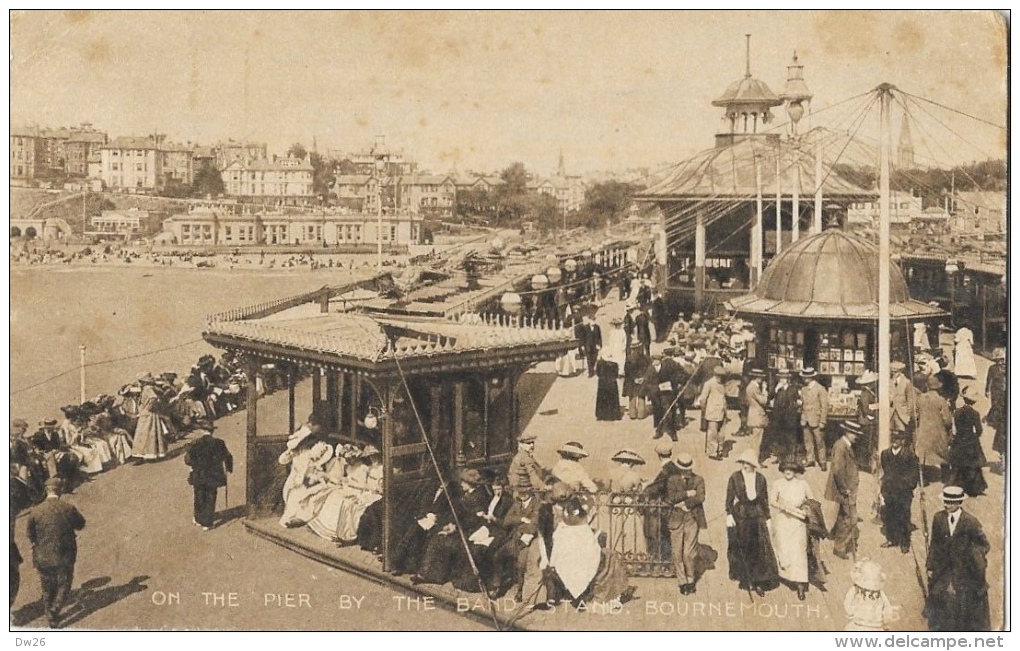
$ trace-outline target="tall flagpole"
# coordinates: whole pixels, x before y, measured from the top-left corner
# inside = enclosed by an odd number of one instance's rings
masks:
[[[891,435],[891,408],[890,399],[891,379],[890,364],[891,346],[890,301],[890,195],[890,155],[891,145],[890,122],[890,104],[893,85],[884,83],[876,88],[880,96],[880,201],[879,224],[879,280],[878,303],[878,398],[879,410],[878,433],[878,450],[889,448]]]

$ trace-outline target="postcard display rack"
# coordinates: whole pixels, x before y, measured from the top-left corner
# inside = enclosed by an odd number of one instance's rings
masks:
[[[819,374],[821,383],[829,388],[829,415],[838,418],[853,417],[856,413],[858,391],[852,389],[854,382],[869,366],[868,362],[871,358],[872,335],[866,328],[843,325],[823,325],[804,327],[776,326],[770,326],[767,350],[767,365],[770,371],[788,370],[792,373],[798,373],[806,367],[814,367]]]

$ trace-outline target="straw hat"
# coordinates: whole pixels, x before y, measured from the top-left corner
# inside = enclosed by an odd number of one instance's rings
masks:
[[[863,429],[860,424],[852,420],[846,420],[839,424],[844,433],[855,435],[859,437],[863,435],[864,433]]]
[[[738,464],[739,463],[747,464],[754,468],[759,468],[756,456],[752,450],[746,448],[736,460]]]
[[[363,459],[373,455],[380,455],[380,450],[373,445],[367,444],[362,451],[360,455]]]
[[[617,462],[638,465],[644,465],[646,462],[639,454],[631,450],[623,449],[614,454],[611,460]]]
[[[753,377],[765,377],[766,375],[765,371],[757,368],[753,368],[749,371],[749,375]]]
[[[964,387],[959,396],[966,402],[972,404],[976,402],[978,398],[976,392],[972,386],[969,385]]]
[[[677,454],[674,460],[674,464],[681,469],[688,470],[693,467],[693,459],[691,455],[685,452],[682,452]]]
[[[558,451],[559,454],[563,456],[570,456],[577,459],[584,458],[589,456],[580,443],[571,441],[564,444]]]
[[[529,432],[525,432],[520,434],[517,439],[519,443],[532,443],[536,441],[537,437],[534,433]]]
[[[873,383],[878,381],[878,375],[870,370],[866,370],[857,380],[857,385],[864,385]]]
[[[943,502],[947,503],[956,504],[962,503],[965,498],[965,492],[963,488],[956,486],[947,486],[943,488],[942,496]]]
[[[991,357],[992,361],[1006,361],[1006,352],[1005,348],[999,347],[994,349]]]
[[[891,372],[895,373],[902,372],[906,369],[906,365],[900,361],[892,361],[890,364],[890,368]]]
[[[661,441],[654,446],[654,453],[661,458],[667,458],[672,456],[673,452],[673,448],[671,443],[665,441]]]
[[[865,590],[876,592],[883,589],[885,579],[885,575],[879,564],[869,560],[859,563],[852,572],[851,577],[855,585]]]
[[[318,441],[312,446],[309,457],[310,461],[309,460],[310,465],[318,465],[333,457],[333,450],[332,446],[324,441]]]
[[[816,370],[812,367],[806,367],[800,372],[800,376],[805,379],[809,379],[813,378],[817,376]]]

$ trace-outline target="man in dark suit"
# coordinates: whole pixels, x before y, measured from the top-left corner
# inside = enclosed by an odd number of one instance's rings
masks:
[[[192,468],[189,478],[194,494],[194,510],[193,522],[207,532],[213,526],[218,488],[227,485],[226,473],[233,473],[233,459],[224,442],[214,436],[214,425],[208,420],[196,421],[196,432],[202,435],[192,443],[185,455],[184,463]]]
[[[649,507],[643,515],[643,530],[647,547],[653,560],[665,561],[672,558],[671,538],[668,523],[670,512],[669,508],[653,508]],[[665,503],[667,498],[667,486],[670,477],[679,473],[679,467],[672,462],[673,451],[671,443],[661,442],[656,444],[655,451],[661,467],[659,473],[646,488],[644,494],[646,500],[650,502],[659,501]]]
[[[931,539],[926,564],[929,595],[924,611],[931,631],[990,631],[990,612],[986,579],[987,557],[990,545],[980,523],[976,517],[962,510],[964,491],[960,487],[948,486],[943,489],[944,511],[935,514],[932,524]]]
[[[655,353],[652,357],[652,364],[648,366],[642,379],[641,386],[652,407],[655,432],[653,438],[658,439],[665,433],[674,443],[678,440],[675,420],[671,409],[674,405],[675,391],[673,381],[673,377],[678,369],[674,362],[666,364],[661,353]]]
[[[516,491],[509,510],[503,517],[501,525],[506,534],[502,544],[495,550],[493,565],[493,577],[490,587],[489,598],[497,598],[503,595],[510,586],[516,586],[515,599],[518,603],[523,602],[523,588],[526,577],[530,553],[538,532],[537,527],[541,504],[540,500],[530,491]]]
[[[50,628],[60,628],[60,612],[70,592],[77,555],[76,531],[83,529],[86,523],[85,519],[75,507],[59,500],[62,483],[57,477],[46,480],[46,499],[29,513],[27,523],[27,535],[33,546],[33,561],[41,579],[44,607]]]
[[[800,405],[799,388],[790,382],[790,372],[784,369],[777,372],[778,381],[773,393],[772,405],[759,454],[759,461],[765,461],[774,455],[777,459],[798,457],[800,437]]]
[[[27,466],[12,460],[10,464],[9,487],[9,511],[10,561],[9,570],[10,600],[9,607],[14,605],[20,586],[20,566],[23,560],[15,540],[15,532],[16,520],[19,514],[34,503],[34,495],[28,481],[29,475]]]
[[[634,335],[644,348],[646,355],[650,355],[651,332],[650,325],[650,321],[646,310],[642,308],[637,311],[634,317]]]
[[[892,437],[891,447],[880,454],[880,465],[882,470],[881,495],[884,502],[882,517],[887,542],[883,543],[883,547],[899,547],[904,554],[910,552],[911,514],[911,506],[914,489],[919,482],[919,468],[917,456],[905,446],[907,436],[905,432],[895,432]]]
[[[708,528],[703,505],[705,498],[705,483],[703,478],[693,473],[693,459],[688,453],[679,453],[672,462],[678,469],[677,473],[667,478],[665,501],[673,507],[668,519],[668,526],[672,550],[672,558],[681,594],[686,595],[695,594],[695,561],[699,530]]]
[[[595,367],[597,360],[599,351],[602,347],[602,339],[600,326],[593,320],[591,316],[585,315],[583,318],[583,331],[584,337],[582,344],[586,360],[588,377],[593,377],[595,374]]]
[[[858,534],[857,500],[859,484],[858,470],[852,447],[854,442],[861,432],[860,426],[854,421],[846,421],[841,424],[843,435],[833,446],[832,450],[830,471],[825,493],[826,499],[837,503],[839,507],[835,523],[832,530],[833,546],[833,553],[837,556],[845,559],[856,553]]]

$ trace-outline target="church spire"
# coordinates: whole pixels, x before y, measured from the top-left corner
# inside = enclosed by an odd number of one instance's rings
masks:
[[[561,148],[559,152],[558,165],[558,169],[557,173],[559,177],[565,177],[566,175],[564,158],[562,148]]]

